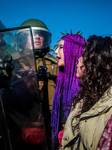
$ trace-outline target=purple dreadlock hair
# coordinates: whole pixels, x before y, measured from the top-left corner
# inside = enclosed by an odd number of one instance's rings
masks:
[[[83,50],[85,45],[85,41],[84,37],[80,36],[81,35],[72,34],[68,34],[60,38],[64,40],[63,53],[64,51],[64,72],[61,72],[58,66],[58,73],[56,83],[55,93],[54,93],[52,109],[51,122],[51,124],[53,132],[52,137],[53,142],[54,144],[57,139],[58,135],[59,124],[60,114],[60,98],[62,90],[63,90],[63,98],[62,102],[64,113],[66,118],[66,120],[68,116],[70,111],[70,108],[77,92],[78,92],[79,88],[78,83],[79,85],[79,80],[80,79],[76,78],[76,72],[77,68],[78,58],[81,57],[81,53]]]

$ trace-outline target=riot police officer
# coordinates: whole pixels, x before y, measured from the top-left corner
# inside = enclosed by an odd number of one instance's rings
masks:
[[[12,61],[12,56],[10,55],[6,55],[4,59],[2,61],[0,58],[0,88],[4,88],[9,86],[10,84],[12,73],[13,68],[13,64],[11,63]],[[4,46],[6,46],[6,43],[3,39],[4,35],[2,34],[0,34],[0,49]]]
[[[0,90],[2,90],[2,88],[8,88],[11,82],[12,72],[14,68],[13,64],[12,63],[12,56],[9,54],[7,55],[2,59],[0,57]],[[0,52],[2,48],[2,47],[6,46],[6,42],[3,40],[4,34],[0,34]],[[4,149],[3,141],[2,136],[2,132],[0,127],[0,140],[1,150]],[[1,109],[0,111],[0,126],[1,124]]]
[[[36,19],[30,19],[25,21],[19,26],[21,27],[25,27],[30,26],[32,32],[31,32],[33,39],[32,38],[33,44],[32,46],[29,39],[32,36],[28,34],[27,31],[23,33],[22,31],[16,34],[17,38],[18,48],[19,51],[24,52],[23,45],[25,45],[26,48],[27,46],[27,51],[24,51],[26,52],[30,51],[28,49],[30,45],[30,49],[34,49],[34,52],[36,60],[37,70],[37,74],[39,85],[40,93],[42,104],[42,108],[44,119],[45,124],[47,141],[48,145],[48,148],[51,149],[51,130],[50,121],[51,115],[52,101],[54,93],[55,87],[55,82],[57,74],[58,69],[57,65],[57,61],[55,57],[47,53],[50,51],[51,35],[50,31],[49,30],[45,24],[41,21]],[[21,39],[21,36],[23,36],[23,40],[21,41],[19,40],[19,36]]]
[[[9,86],[11,81],[12,72],[13,68],[13,64],[10,62],[12,62],[12,58],[11,55],[6,55],[3,61],[2,59],[0,62],[0,88],[5,88]]]

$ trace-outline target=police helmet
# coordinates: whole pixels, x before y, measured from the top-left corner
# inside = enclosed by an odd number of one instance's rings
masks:
[[[33,40],[33,47],[36,54],[42,54],[46,53],[45,54],[49,51],[50,51],[51,35],[50,31],[49,30],[45,24],[41,21],[37,19],[30,19],[25,21],[19,26],[22,27],[26,27],[30,26],[32,30]],[[27,43],[27,39],[26,36],[28,36],[28,32],[24,30],[20,30],[22,31],[17,33],[18,37],[23,37],[23,40],[21,40],[22,44],[23,44]],[[20,36],[21,35],[23,36]]]

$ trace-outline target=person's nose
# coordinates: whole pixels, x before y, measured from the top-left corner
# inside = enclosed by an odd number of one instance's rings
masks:
[[[80,59],[79,57],[77,64],[77,68],[79,65],[79,63]]]
[[[40,37],[36,37],[35,40],[40,40]]]
[[[39,35],[35,35],[37,36],[34,36],[35,41],[36,40],[40,40],[40,36]]]
[[[55,54],[58,54],[58,47],[55,51]]]
[[[79,64],[80,63],[77,63],[77,68]]]

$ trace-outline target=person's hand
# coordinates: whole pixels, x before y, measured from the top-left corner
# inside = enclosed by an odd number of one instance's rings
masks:
[[[10,55],[6,55],[4,59],[2,60],[0,60],[0,87],[3,88],[8,87],[10,84],[11,79],[12,75],[12,70],[13,72],[14,67],[12,63],[12,56]]]

